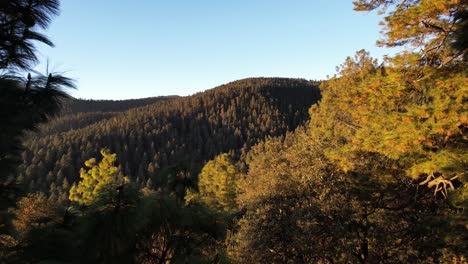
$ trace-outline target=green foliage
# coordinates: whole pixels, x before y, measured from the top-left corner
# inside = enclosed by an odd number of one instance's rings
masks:
[[[138,253],[137,258],[139,263],[164,263],[168,261],[176,263],[206,263],[212,261],[222,253],[223,248],[222,243],[226,234],[226,224],[222,216],[201,204],[193,204],[187,207],[184,202],[174,196],[159,192],[144,190],[145,194],[144,202],[146,205],[146,224],[138,234],[137,243],[137,249]]]
[[[63,212],[41,194],[36,194],[23,198],[14,212],[16,216],[14,223],[19,235],[8,244],[8,250],[1,253],[7,261],[18,263],[44,262],[75,263],[205,263],[222,258],[224,252],[222,244],[226,235],[226,225],[224,218],[201,204],[186,207],[183,201],[168,193],[158,192],[147,189],[139,190],[132,182],[117,187],[113,180],[95,181],[89,185],[94,188],[83,189],[84,185],[76,187],[77,193],[79,188],[90,193],[85,200],[85,206],[73,207]],[[103,149],[103,159],[98,165],[94,159],[87,162],[88,169],[84,174],[102,179],[106,176],[119,174],[113,164],[116,157]],[[76,200],[79,204],[82,200]]]
[[[103,183],[102,187],[97,189],[92,200],[88,202],[88,208],[81,211],[81,215],[77,222],[77,237],[82,240],[83,254],[80,261],[88,263],[135,263],[134,258],[134,249],[136,241],[136,232],[142,227],[144,219],[144,213],[141,209],[140,205],[142,197],[136,188],[131,184],[122,185],[120,189],[116,190],[115,185],[111,182]]]
[[[230,154],[225,153],[218,156],[213,160],[206,163],[199,176],[198,183],[198,193],[189,192],[186,196],[186,200],[189,204],[194,199],[199,201],[216,210],[227,212],[233,212],[237,210],[236,200],[237,188],[237,184],[236,182],[239,177],[240,172],[238,167]]]
[[[55,203],[49,201],[45,195],[41,193],[31,193],[19,200],[15,208],[10,211],[13,216],[11,236],[6,240],[7,236],[3,235],[2,244],[3,247],[1,252],[2,260],[8,263],[26,263],[37,262],[47,260],[59,260],[65,262],[70,262],[77,258],[75,247],[77,246],[75,238],[67,227],[66,217],[67,213],[63,208],[57,207]]]
[[[172,195],[145,189],[140,191],[130,184],[125,186],[120,195],[114,188],[103,188],[88,208],[81,212],[82,215],[76,221],[78,233],[75,235],[82,240],[83,253],[79,260],[88,263],[193,263],[206,262],[214,257],[224,236],[225,227],[221,219],[203,206],[185,207],[184,203]]]
[[[23,239],[19,240],[17,246],[13,248],[12,253],[5,259],[6,263],[80,263],[80,253],[78,249],[80,245],[76,236],[69,230],[60,225],[46,225],[31,229]]]
[[[0,6],[0,118],[2,122],[2,128],[0,132],[0,210],[1,214],[0,237],[11,237],[14,233],[12,229],[5,229],[10,218],[5,209],[14,203],[23,193],[20,187],[24,182],[24,176],[16,174],[17,168],[21,163],[21,155],[25,133],[36,129],[38,124],[46,122],[60,111],[61,101],[68,96],[64,88],[75,88],[74,81],[58,74],[37,75],[32,77],[29,73],[26,78],[21,77],[22,71],[30,70],[37,62],[36,50],[34,44],[38,42],[52,46],[50,40],[39,32],[40,29],[46,29],[54,16],[59,12],[59,2],[55,0],[39,0],[23,1],[15,0],[13,1],[1,1]],[[56,215],[52,214],[51,205],[43,195],[31,195],[18,203],[18,208],[13,211],[17,218],[14,222],[20,237],[30,232],[29,228],[35,228],[36,221],[41,224],[52,220]],[[5,243],[0,242],[0,256],[3,257]],[[43,163],[39,163],[38,172],[42,173]],[[34,182],[29,182],[30,186],[34,186]],[[29,206],[40,206],[34,209]],[[11,239],[6,239],[9,244]]]
[[[109,113],[124,112],[132,108],[141,107],[153,104],[157,102],[174,99],[178,98],[180,96],[158,96],[156,97],[151,97],[138,99],[116,100],[105,100],[83,99],[72,98],[64,103],[62,114],[65,116],[69,115],[78,114],[91,113],[96,114],[99,112],[105,113]]]
[[[121,184],[125,184],[128,180],[120,171],[118,167],[113,166],[117,159],[117,154],[112,154],[106,149],[102,149],[100,152],[102,156],[102,160],[98,163],[96,163],[96,159],[92,158],[86,161],[85,166],[89,169],[82,168],[80,171],[80,175],[81,181],[71,187],[69,197],[70,201],[76,202],[81,205],[89,205],[94,202],[97,195],[104,188],[115,188]]]

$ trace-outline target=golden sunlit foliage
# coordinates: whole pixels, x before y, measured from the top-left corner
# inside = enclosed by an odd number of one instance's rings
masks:
[[[81,181],[71,187],[69,199],[82,205],[88,205],[93,202],[95,198],[102,188],[110,184],[115,187],[116,187],[129,181],[121,172],[119,168],[113,165],[117,159],[117,155],[109,153],[109,150],[103,149],[100,152],[102,156],[102,159],[98,164],[95,158],[91,158],[85,162],[85,166],[89,169],[82,168],[80,171],[80,175]]]
[[[122,159],[105,148],[101,150],[102,159],[90,158],[80,172],[80,180],[71,186],[69,198],[73,205],[62,215],[53,202],[55,198],[36,193],[23,198],[12,211],[15,235],[9,236],[8,260],[31,262],[52,261],[87,263],[439,263],[466,263],[468,248],[467,196],[468,192],[468,137],[466,34],[467,2],[460,0],[358,0],[354,2],[356,11],[379,10],[383,18],[383,37],[377,44],[387,47],[400,47],[400,52],[379,62],[362,49],[338,67],[336,75],[321,83],[321,100],[309,109],[310,121],[303,126],[305,107],[319,97],[311,82],[300,80],[259,78],[239,81],[190,97],[165,100],[119,114],[113,112],[66,117],[42,131],[45,136],[36,142],[30,139],[33,151],[23,153],[22,175],[30,181],[31,189],[39,187],[61,195],[75,179],[72,163],[92,157],[92,152],[108,144]],[[68,120],[76,120],[77,131],[67,126]],[[130,182],[120,169],[135,180]]]
[[[384,39],[378,43],[389,47],[400,46],[406,49],[380,63],[364,50],[349,58],[339,67],[337,74],[321,84],[322,100],[310,109],[311,120],[305,132],[296,131],[293,136],[271,140],[252,149],[247,158],[248,174],[238,182],[240,187],[239,203],[247,211],[239,222],[239,229],[232,254],[243,263],[351,263],[412,263],[465,261],[467,249],[465,241],[468,237],[466,212],[467,169],[467,69],[463,54],[467,48],[454,45],[459,40],[462,24],[458,15],[468,8],[462,1],[406,1],[364,0],[354,2],[357,10],[384,9]]]
[[[389,47],[404,46],[411,49],[417,50],[426,65],[442,67],[448,64],[462,59],[464,52],[466,52],[466,46],[462,47],[454,48],[454,44],[460,36],[458,33],[460,29],[466,30],[466,25],[462,14],[466,11],[466,1],[462,0],[359,0],[354,2],[355,10],[360,11],[369,11],[377,9],[380,13],[385,15],[382,23],[383,29],[383,38],[377,42],[379,45]]]
[[[414,178],[425,177],[430,185],[435,187],[437,181],[445,182],[449,188],[454,188],[451,181],[458,179],[463,180],[467,158],[465,137],[467,109],[464,103],[468,90],[466,84],[468,80],[465,70],[461,68],[441,69],[428,68],[424,70],[424,76],[416,79],[415,66],[401,68],[396,64],[403,56],[398,57],[387,67],[377,65],[365,52],[361,51],[354,59],[350,59],[341,67],[340,74],[323,85],[323,98],[319,107],[314,107],[311,111],[313,121],[336,115],[335,121],[322,128],[325,134],[333,133],[331,137],[339,134],[346,143],[340,148],[330,148],[329,155],[340,161],[345,170],[352,168],[353,164],[349,159],[353,157],[353,152],[360,151],[376,152],[398,161],[400,166],[404,167],[408,175]],[[435,189],[447,195],[447,188],[438,185]],[[326,105],[339,105],[331,112]],[[364,77],[358,77],[354,72],[359,72]],[[316,122],[310,125],[316,127]]]
[[[242,263],[348,263],[361,262],[378,263],[382,262],[397,263],[407,263],[423,260],[431,261],[440,257],[444,248],[454,248],[459,241],[442,242],[447,233],[452,234],[457,231],[443,220],[445,215],[436,211],[453,213],[444,201],[437,201],[429,190],[421,190],[406,177],[401,170],[395,169],[392,174],[384,178],[382,174],[388,166],[392,166],[393,162],[377,155],[368,154],[355,160],[356,168],[346,173],[339,169],[326,155],[321,141],[305,129],[300,129],[284,138],[276,138],[260,144],[252,149],[247,160],[248,174],[238,182],[240,187],[239,204],[247,211],[238,223],[239,229],[235,236],[230,254]]]
[[[56,206],[48,200],[46,196],[42,193],[32,193],[18,201],[17,206],[12,212],[14,216],[13,225],[15,229],[20,235],[24,235],[32,228],[53,223],[58,223],[61,219],[62,216]]]
[[[455,189],[455,185],[462,185],[460,192],[466,187],[467,147],[466,131],[468,123],[466,102],[468,91],[467,67],[460,50],[454,50],[451,45],[458,25],[456,15],[466,9],[466,4],[456,1],[362,1],[355,2],[356,10],[371,10],[380,8],[392,10],[385,13],[384,42],[387,46],[409,44],[421,47],[421,51],[404,51],[379,64],[364,51],[358,52],[355,58],[350,58],[340,67],[337,75],[323,84],[323,98],[319,107],[313,108],[311,112],[312,121],[330,117],[328,106],[338,106],[331,112],[338,124],[327,121],[329,125],[323,128],[325,134],[339,135],[344,143],[342,148],[329,149],[330,156],[340,160],[344,170],[351,168],[354,164],[347,159],[357,151],[376,152],[398,161],[399,165],[406,170],[408,176],[426,179],[422,182],[447,197],[449,189]],[[311,126],[321,126],[314,121]]]
[[[209,207],[220,211],[231,212],[235,211],[237,209],[236,200],[237,189],[236,182],[240,172],[237,164],[233,160],[230,154],[225,153],[218,156],[213,160],[206,163],[199,175],[198,184],[198,193],[189,192],[186,196],[186,201],[189,202],[194,199],[198,200],[205,204]]]

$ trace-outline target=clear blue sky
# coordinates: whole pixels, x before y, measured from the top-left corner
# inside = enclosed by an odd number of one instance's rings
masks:
[[[346,57],[352,55],[361,48],[371,51],[371,55],[380,58],[389,51],[375,47],[375,42],[379,37],[379,19],[375,13],[360,13],[353,11],[352,0],[78,0],[62,0],[62,13],[53,22],[47,33],[56,44],[55,48],[40,47],[42,61],[49,59],[50,69],[63,72],[77,80],[79,88],[73,95],[80,98],[111,99],[137,98],[162,95],[187,95],[242,78],[253,77],[289,77],[311,79],[323,79],[335,73],[335,67],[343,62]],[[44,70],[44,63],[37,67]]]

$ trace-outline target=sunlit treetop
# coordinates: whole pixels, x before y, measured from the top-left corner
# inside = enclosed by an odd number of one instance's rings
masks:
[[[454,47],[455,41],[462,41],[460,33],[466,25],[466,21],[458,17],[468,6],[460,1],[363,1],[355,1],[356,10],[370,10],[379,9],[384,17],[383,28],[383,38],[379,43],[388,47],[400,46],[406,49],[392,57],[388,57],[385,64],[380,64],[365,51],[358,52],[354,58],[349,58],[338,69],[337,75],[323,83],[321,104],[311,109],[312,131],[321,131],[321,138],[335,143],[327,150],[333,159],[339,160],[344,169],[353,169],[353,157],[368,153],[378,153],[399,163],[399,168],[405,170],[407,175],[434,189],[435,193],[441,193],[445,196],[457,196],[453,201],[460,206],[465,202],[464,193],[468,189],[466,169],[467,152],[466,129],[468,125],[466,102],[467,88],[467,69],[463,54],[466,50],[466,46]]]
[[[115,187],[121,184],[128,182],[128,179],[123,175],[118,167],[113,164],[117,161],[117,154],[112,154],[106,149],[102,149],[100,152],[103,158],[98,164],[94,157],[84,162],[87,168],[82,168],[80,171],[80,175],[81,181],[71,187],[69,199],[72,201],[82,205],[88,205],[92,203],[104,187],[111,185]]]
[[[380,14],[384,15],[384,20],[381,22],[383,38],[378,41],[378,45],[386,47],[395,47],[404,46],[410,49],[423,52],[424,63],[431,65],[441,66],[456,60],[461,59],[466,52],[466,45],[460,45],[466,37],[467,26],[466,19],[467,6],[466,1],[458,0],[359,0],[354,2],[355,10],[360,11],[366,11],[379,10]]]

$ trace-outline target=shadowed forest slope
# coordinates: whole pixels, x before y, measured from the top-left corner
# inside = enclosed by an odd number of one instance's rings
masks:
[[[94,102],[90,105],[70,107],[72,113],[62,116],[42,127],[38,134],[30,136],[25,143],[26,148],[22,155],[24,162],[19,169],[20,179],[30,191],[37,190],[49,193],[51,199],[60,202],[67,201],[68,189],[78,179],[79,171],[85,160],[97,156],[100,148],[108,148],[118,156],[122,171],[141,186],[151,186],[155,188],[169,188],[183,195],[185,187],[194,185],[194,179],[206,161],[221,153],[232,151],[237,155],[244,155],[247,150],[259,141],[269,136],[277,136],[294,129],[308,118],[307,110],[321,97],[316,83],[297,79],[269,78],[253,78],[233,82],[213,89],[186,97],[153,98],[156,102],[137,108],[139,101],[143,106],[148,100],[135,101],[127,104],[121,103],[122,108],[130,106],[128,110],[120,112],[114,112],[120,108],[106,107],[107,102],[101,107]],[[85,112],[92,108],[99,112]]]
[[[63,111],[65,115],[66,114],[86,113],[91,112],[122,112],[136,107],[140,107],[151,104],[161,101],[165,100],[178,98],[178,96],[160,96],[158,97],[153,97],[137,99],[117,100],[105,100],[83,99],[72,99],[65,103]]]
[[[65,99],[63,103],[61,113],[55,118],[51,120],[46,124],[41,125],[39,130],[35,133],[31,134],[32,137],[37,136],[45,136],[82,128],[103,120],[113,117],[120,113],[136,107],[141,107],[163,101],[179,98],[178,96],[162,96],[158,97],[154,97],[138,99],[120,100],[107,100],[71,99]]]

